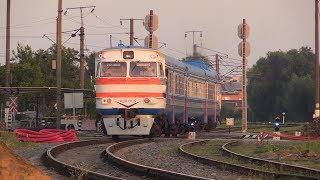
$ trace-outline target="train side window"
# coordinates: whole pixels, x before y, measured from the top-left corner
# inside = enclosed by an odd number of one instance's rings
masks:
[[[182,95],[185,95],[185,91],[186,87],[185,77],[183,76],[181,76],[180,79],[179,87],[180,91],[178,92]]]
[[[166,73],[167,77],[167,92],[172,93],[172,73]],[[166,70],[167,72],[167,69]]]
[[[208,99],[213,99],[214,97],[214,85],[213,84],[209,84],[208,89]]]
[[[180,76],[178,75],[176,75],[176,79],[175,90],[176,94],[180,94],[179,85],[180,87]]]

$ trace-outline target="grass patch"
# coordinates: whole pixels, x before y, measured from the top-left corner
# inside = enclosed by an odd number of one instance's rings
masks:
[[[197,155],[208,158],[213,160],[242,166],[257,170],[268,171],[276,173],[298,174],[300,173],[298,172],[280,171],[275,167],[271,165],[264,165],[251,163],[244,161],[238,159],[238,158],[230,156],[223,156],[221,149],[221,146],[226,143],[231,141],[225,140],[212,140],[202,144],[197,144],[193,146],[185,146],[183,149],[188,152]],[[237,150],[241,149],[241,152],[245,152],[247,155],[254,152],[259,152],[263,154],[263,153],[271,151],[277,151],[279,150],[277,146],[276,146],[271,145],[266,147],[258,149],[257,150],[248,148],[245,146],[237,147],[239,146],[235,147],[238,148]],[[255,174],[251,174],[248,176],[252,176],[255,179],[269,179],[266,177],[262,177],[258,176]],[[255,143],[251,143],[252,146],[256,146]],[[251,151],[246,151],[249,149]]]
[[[245,155],[253,157],[272,160],[286,163],[295,165],[299,165],[308,167],[318,169],[320,170],[320,141],[310,141],[280,142],[266,141],[260,145],[256,143],[252,143],[244,142],[238,145],[228,148],[232,151]]]
[[[32,142],[23,142],[19,141],[14,132],[2,131],[0,131],[0,140],[4,142],[7,146],[13,149],[24,147],[33,147],[37,146],[37,144]]]
[[[205,143],[201,145],[187,146],[184,147],[184,150],[193,154],[197,155],[211,159],[222,162],[238,165],[260,170],[272,170],[270,167],[257,166],[253,164],[238,160],[238,159],[233,157],[227,156],[223,156],[221,149],[222,145],[231,141],[223,140],[212,140],[210,141]],[[276,168],[272,171],[276,172]]]
[[[274,128],[273,124],[269,124],[271,125],[257,126],[259,125],[253,126],[249,126],[248,128],[248,132],[252,133],[267,132],[274,132]],[[280,126],[280,132],[288,134],[294,134],[296,130],[301,132],[303,128],[303,125],[298,125],[296,126]]]

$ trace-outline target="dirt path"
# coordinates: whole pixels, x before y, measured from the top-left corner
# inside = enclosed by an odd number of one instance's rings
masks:
[[[17,179],[34,180],[39,179],[43,180],[47,180],[51,179],[50,177],[46,175],[40,170],[35,166],[30,164],[27,162],[22,158],[18,156],[1,141],[0,142],[0,179],[5,180]]]

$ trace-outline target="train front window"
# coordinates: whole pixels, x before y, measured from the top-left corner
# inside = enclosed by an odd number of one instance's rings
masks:
[[[157,66],[156,62],[131,62],[130,65],[130,76],[133,77],[156,77],[157,75]]]
[[[127,66],[126,62],[102,62],[100,66],[100,77],[126,77],[127,71]]]

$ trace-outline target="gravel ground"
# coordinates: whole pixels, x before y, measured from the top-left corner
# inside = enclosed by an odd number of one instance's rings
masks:
[[[57,159],[72,165],[83,168],[100,173],[118,177],[125,179],[133,179],[131,180],[139,179],[143,179],[143,177],[132,174],[133,173],[126,172],[112,164],[106,163],[104,163],[102,159],[100,157],[101,152],[103,152],[108,146],[112,144],[113,143],[107,143],[105,144],[97,145],[93,145],[82,147],[71,149],[64,152],[58,155]]]
[[[212,131],[210,132],[200,132],[196,134],[196,138],[206,139],[223,138],[237,138],[242,136],[242,133],[234,132],[229,133],[227,132],[218,132]]]
[[[186,174],[191,175],[199,176],[214,179],[236,179],[240,175],[234,172],[226,171],[222,171],[212,166],[209,166],[195,161],[189,158],[184,157],[179,154],[178,149],[180,145],[190,141],[183,139],[158,139],[151,143],[140,144],[131,146],[120,150],[115,153],[118,156],[128,160],[134,162],[145,165],[163,169]]]
[[[38,143],[40,144],[36,144],[36,146],[32,147],[27,147],[15,149],[14,150],[16,154],[24,158],[29,162],[34,165],[40,168],[44,173],[48,175],[54,180],[63,180],[70,179],[60,174],[59,174],[52,169],[49,169],[43,165],[40,158],[45,151],[51,147],[52,147],[59,144],[57,143]]]

